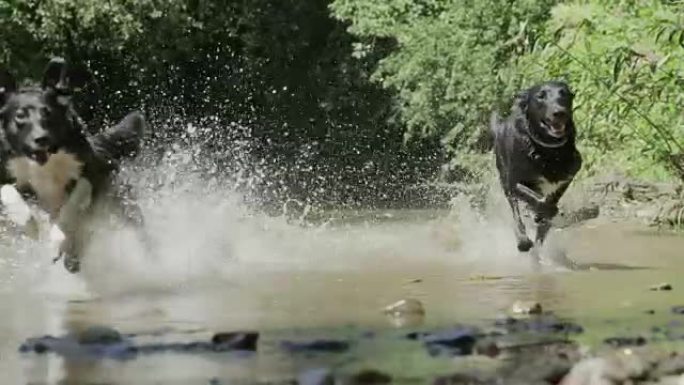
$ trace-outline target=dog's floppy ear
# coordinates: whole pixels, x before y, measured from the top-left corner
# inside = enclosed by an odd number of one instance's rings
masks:
[[[54,57],[49,62],[45,68],[42,83],[42,89],[53,89],[61,93],[69,93],[71,89],[69,82],[68,67],[66,61],[60,57]]]
[[[60,57],[55,57],[50,60],[45,69],[42,84],[42,88],[47,91],[51,91],[52,96],[54,97],[57,104],[64,106],[70,105],[71,99],[71,90],[70,79],[68,73],[68,67],[66,61]]]
[[[529,98],[530,90],[526,90],[520,92],[516,94],[513,101],[512,110],[521,112],[526,115],[529,102],[528,100]]]
[[[4,104],[10,94],[16,91],[17,85],[16,81],[14,77],[8,70],[4,68],[0,68],[0,104]]]

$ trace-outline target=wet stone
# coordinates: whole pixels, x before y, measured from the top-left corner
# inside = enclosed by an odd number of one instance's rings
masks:
[[[581,326],[569,321],[563,320],[551,315],[539,315],[523,319],[518,319],[510,317],[495,321],[495,326],[502,328],[508,333],[520,333],[524,332],[547,333],[579,334],[584,332]]]
[[[498,381],[475,374],[461,373],[458,373],[449,375],[441,376],[434,379],[433,384],[436,385],[493,385],[498,384]]]
[[[675,314],[682,315],[684,315],[684,306],[676,306],[672,308],[672,312]]]
[[[423,304],[418,300],[408,298],[410,299],[403,299],[392,304],[384,308],[383,311],[385,314],[397,316],[407,314],[425,314],[425,310]]]
[[[516,301],[511,308],[511,313],[519,315],[542,314],[542,307],[540,303],[533,301]]]
[[[350,385],[373,385],[388,384],[392,382],[392,377],[389,375],[379,371],[370,369],[366,369],[368,370],[363,370],[351,376],[350,381]]]
[[[120,343],[123,339],[121,334],[116,330],[112,328],[104,326],[92,326],[84,330],[77,335],[77,339],[79,343],[84,344],[111,344]]]
[[[440,331],[433,333],[409,333],[406,338],[423,341],[429,353],[434,356],[444,353],[452,355],[469,355],[473,353],[479,332],[478,330],[470,327],[458,327],[453,329]]]
[[[283,341],[281,344],[282,348],[293,353],[340,353],[348,351],[350,347],[350,342],[339,340],[322,340],[307,341],[303,342],[297,341]]]
[[[582,385],[589,384],[604,385],[631,384],[638,380],[644,380],[648,377],[651,364],[639,355],[630,353],[631,354],[619,353],[611,354],[604,357],[598,357],[586,359],[576,364],[567,376],[561,381],[560,385]]]
[[[649,289],[652,291],[669,291],[673,290],[673,288],[671,284],[667,283],[662,283],[651,286]]]
[[[68,335],[63,337],[46,336],[28,339],[19,347],[19,351],[23,353],[34,353],[38,354],[53,353],[69,359],[83,360],[108,358],[124,360],[133,358],[137,355],[137,350],[129,340],[112,341],[110,338],[96,339],[86,339],[87,343],[81,343],[76,336]]]
[[[239,350],[256,351],[259,337],[259,333],[255,332],[224,332],[220,333],[217,333],[213,336],[211,341],[215,350]]]
[[[92,327],[76,335],[69,335],[62,337],[47,336],[27,339],[19,348],[19,352],[28,353],[32,352],[40,354],[52,352],[71,359],[97,359],[108,358],[125,360],[135,358],[138,354],[175,353],[247,352],[252,352],[256,350],[259,334],[254,332],[216,333],[210,341],[195,341],[184,343],[153,343],[141,345],[134,344],[132,338],[125,338],[120,334],[112,329],[104,327]]]
[[[495,341],[478,341],[475,345],[474,352],[475,354],[489,357],[493,358],[499,356],[501,350],[498,345]]]
[[[658,377],[664,376],[675,375],[684,375],[684,354],[679,354],[673,353],[668,357],[664,359],[660,360],[654,372]]]
[[[642,346],[647,344],[647,340],[641,336],[634,337],[612,337],[604,339],[604,343],[611,346],[616,348],[620,347],[635,346]]]

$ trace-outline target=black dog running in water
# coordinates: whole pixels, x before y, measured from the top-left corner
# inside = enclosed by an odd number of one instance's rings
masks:
[[[534,213],[534,217],[537,228],[535,243],[540,246],[543,242],[551,226],[551,220],[558,212],[557,204],[581,167],[582,159],[575,146],[575,126],[573,120],[573,94],[568,85],[562,82],[547,82],[528,89],[517,96],[509,116],[501,122],[495,113],[492,117],[491,128],[494,138],[494,151],[501,184],[513,212],[518,251],[528,252],[534,244],[528,237],[520,213],[519,202],[525,202]]]
[[[94,204],[106,196],[129,219],[139,223],[142,218],[136,206],[120,195],[124,188],[112,182],[122,160],[134,157],[139,151],[146,122],[140,113],[134,112],[125,117],[119,124],[93,136],[87,136],[84,124],[76,113],[71,101],[72,89],[66,62],[60,58],[53,58],[46,67],[40,86],[18,87],[14,77],[6,70],[0,70],[0,181],[3,185],[2,198],[6,210],[9,201],[26,205],[22,197],[33,198],[37,204],[49,214],[52,223],[56,225],[61,234],[59,257],[64,257],[64,265],[71,273],[80,270],[80,255],[88,229],[86,224]]]

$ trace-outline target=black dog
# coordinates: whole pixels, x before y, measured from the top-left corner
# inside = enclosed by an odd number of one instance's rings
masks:
[[[71,102],[72,89],[66,62],[60,58],[53,58],[47,66],[40,86],[17,87],[16,81],[7,70],[0,71],[0,180],[3,184],[12,183],[24,197],[32,197],[42,209],[46,210],[52,222],[57,225],[64,238],[60,245],[60,257],[64,257],[64,265],[71,273],[79,270],[79,257],[87,229],[83,229],[93,204],[104,197],[112,197],[130,218],[142,220],[134,205],[123,205],[127,201],[119,195],[120,188],[112,182],[122,160],[135,156],[139,151],[145,126],[145,119],[137,112],[129,114],[118,124],[97,135],[88,137],[83,123],[77,114]],[[19,196],[3,186],[3,197]]]
[[[582,159],[575,146],[575,126],[573,120],[573,94],[566,83],[560,82],[547,82],[528,89],[517,96],[509,117],[501,122],[495,113],[492,117],[491,128],[494,138],[494,151],[501,184],[513,212],[518,250],[525,252],[531,249],[534,243],[527,237],[525,225],[520,217],[519,201],[526,202],[534,213],[537,226],[536,243],[541,246],[550,228],[552,219],[558,212],[558,202],[581,167]]]

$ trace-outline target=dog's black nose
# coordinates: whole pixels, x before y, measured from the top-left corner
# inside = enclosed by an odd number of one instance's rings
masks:
[[[42,148],[46,148],[50,146],[50,141],[51,143],[49,136],[42,136],[34,139],[34,142],[38,147]]]
[[[568,116],[568,115],[567,111],[563,109],[564,110],[558,110],[553,112],[553,115],[554,119],[559,120],[563,120],[567,118]]]

